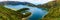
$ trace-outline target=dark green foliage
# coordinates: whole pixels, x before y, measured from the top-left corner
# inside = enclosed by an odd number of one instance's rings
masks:
[[[29,8],[23,8],[19,10],[16,11],[19,12],[29,10]]]
[[[23,18],[27,17],[31,15],[31,12],[27,12],[24,16],[23,14]]]
[[[28,8],[24,8],[17,11],[12,10],[4,7],[4,5],[0,5],[0,20],[23,20],[21,19],[27,17],[31,15],[31,12],[28,13],[27,11],[26,15],[24,15],[20,12],[27,10],[30,10]],[[24,16],[24,17],[23,18],[23,16]]]

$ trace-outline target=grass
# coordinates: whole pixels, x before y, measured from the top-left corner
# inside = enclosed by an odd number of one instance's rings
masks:
[[[53,6],[49,9],[48,14],[44,16],[45,17],[41,19],[44,20],[60,20],[60,0],[56,0],[58,1],[56,2],[57,6]]]
[[[23,8],[19,10],[15,11],[8,8],[5,8],[4,5],[0,5],[0,20],[23,20],[21,19],[27,17],[31,15],[31,12],[26,12],[25,11],[30,9],[26,8]],[[26,14],[24,15],[21,13],[25,12]]]

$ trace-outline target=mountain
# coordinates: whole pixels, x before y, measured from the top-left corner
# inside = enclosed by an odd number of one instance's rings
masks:
[[[10,5],[20,5],[21,4],[22,5],[31,4],[27,2],[23,2],[13,1],[6,1],[4,2],[0,2],[0,3]]]
[[[7,5],[25,5],[32,6],[36,6],[33,4],[28,2],[24,2],[12,1],[3,1],[5,2],[0,2],[0,4]]]
[[[6,1],[4,2],[0,2],[0,4],[11,5],[25,5],[33,7],[42,8],[50,8],[55,4],[53,2],[49,2],[41,5],[42,4],[36,5],[35,5],[31,3],[27,2],[23,2],[13,1]]]
[[[0,2],[0,6],[1,4],[6,5],[25,5],[33,7],[42,8],[51,8],[52,7],[54,3],[53,2],[49,2],[41,5],[42,4],[36,5],[35,5],[31,3],[27,2],[23,2],[13,1],[6,1],[4,2]],[[51,4],[52,4],[52,5],[51,6]]]
[[[44,16],[44,18],[42,20],[60,20],[60,0],[58,0],[56,1],[56,4],[53,4],[57,6],[53,6],[49,9],[48,14]],[[54,3],[54,2],[53,2]],[[56,4],[57,4],[57,5]]]

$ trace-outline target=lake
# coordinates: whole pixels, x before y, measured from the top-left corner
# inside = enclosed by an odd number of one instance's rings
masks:
[[[16,11],[17,10],[21,9],[22,8],[29,8],[30,10],[29,11],[33,14],[27,19],[32,20],[38,20],[39,18],[43,18],[48,12],[46,10],[42,10],[42,8],[33,7],[25,5],[14,5],[16,6],[10,5],[6,5],[3,7],[9,8]]]

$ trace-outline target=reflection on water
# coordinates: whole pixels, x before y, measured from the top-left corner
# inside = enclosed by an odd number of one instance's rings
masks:
[[[42,18],[46,13],[47,15],[47,11],[43,10],[40,8],[41,9],[34,7],[32,7],[24,5],[15,5],[17,6],[9,5],[5,5],[6,8],[9,8],[13,10],[18,10],[22,8],[29,8],[30,10],[28,11],[32,12],[32,16],[28,18],[30,19],[28,20],[38,20],[38,18]]]

